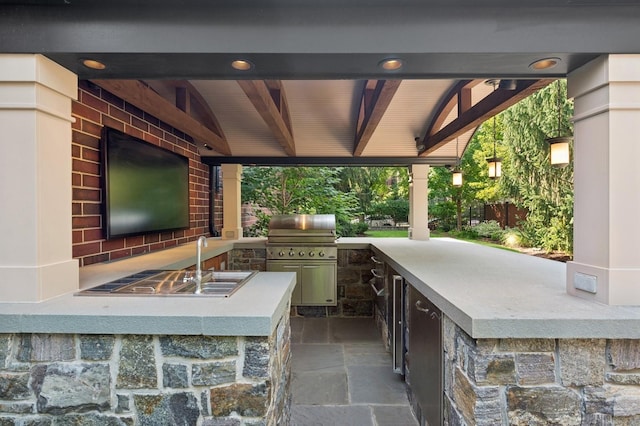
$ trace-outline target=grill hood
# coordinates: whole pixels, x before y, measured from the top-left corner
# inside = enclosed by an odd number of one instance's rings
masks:
[[[306,214],[291,214],[287,215],[273,215],[269,222],[268,243],[288,243],[292,242],[299,243],[334,243],[336,238],[336,222],[335,215],[331,214],[318,214],[314,215]]]

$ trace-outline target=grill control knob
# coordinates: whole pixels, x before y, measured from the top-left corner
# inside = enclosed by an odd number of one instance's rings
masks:
[[[322,251],[321,251],[318,253],[319,257],[324,257],[325,255],[326,254]]]
[[[306,254],[305,253],[304,251],[300,251],[299,254],[300,257],[302,257]]]
[[[284,251],[281,250],[278,254],[281,258],[282,257],[285,255]]]
[[[290,258],[291,257],[295,256],[295,253],[292,249],[289,253]]]
[[[314,257],[315,253],[312,251],[310,251],[309,254],[310,257]]]

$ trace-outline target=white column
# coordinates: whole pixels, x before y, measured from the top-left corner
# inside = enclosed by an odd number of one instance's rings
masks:
[[[241,184],[242,166],[237,164],[223,164],[221,168],[222,172],[223,188],[223,218],[222,239],[240,239],[243,235],[243,231],[241,225]]]
[[[78,261],[72,258],[71,111],[72,100],[77,98],[77,76],[41,55],[20,55],[0,54],[0,128],[2,132],[0,145],[0,302],[36,302],[79,289]]]
[[[567,290],[570,294],[612,305],[640,305],[640,228],[639,224],[640,198],[640,168],[637,163],[640,158],[640,55],[611,55],[600,57],[568,75],[568,95],[575,98],[574,159],[575,202],[574,207],[574,261],[567,264]]]
[[[429,166],[421,164],[411,166],[410,203],[410,209],[409,220],[410,224],[409,233],[409,238],[415,240],[428,240],[430,236],[430,232],[428,226],[428,182]]]

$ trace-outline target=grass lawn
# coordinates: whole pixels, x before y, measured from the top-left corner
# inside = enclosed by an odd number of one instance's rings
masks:
[[[365,237],[380,238],[408,238],[408,229],[398,230],[393,229],[391,230],[369,230],[365,232]],[[445,237],[449,235],[443,231],[433,230],[429,232],[431,237]]]
[[[393,230],[369,230],[365,232],[365,237],[380,238],[391,238],[395,237],[400,238],[408,238],[408,229],[400,230]]]
[[[399,230],[393,229],[389,230],[370,230],[366,231],[364,235],[365,237],[380,238],[408,238],[408,229]],[[433,230],[429,232],[431,237],[446,237],[450,235],[442,231]]]
[[[378,238],[408,238],[408,230],[393,230],[369,230],[365,232],[365,237]],[[462,240],[474,243],[511,251],[519,251],[499,244],[487,241],[461,238],[457,237],[452,237]],[[434,238],[443,237],[449,237],[448,233],[442,231],[434,230],[430,232],[430,237]]]
[[[512,248],[493,242],[477,239],[468,239],[450,235],[446,232],[438,230],[434,230],[430,231],[430,238],[448,237],[496,248],[509,251],[518,252],[531,255],[524,249],[520,249]],[[380,238],[408,238],[408,230],[393,230],[370,230],[365,232],[365,237]],[[554,253],[536,252],[535,256],[548,258],[554,260],[565,262],[572,259],[571,257],[562,253]]]

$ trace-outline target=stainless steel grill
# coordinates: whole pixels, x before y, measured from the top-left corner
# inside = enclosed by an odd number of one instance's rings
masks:
[[[267,247],[267,260],[284,259],[305,259],[310,258],[330,260],[337,258],[335,215],[324,214],[318,215],[296,214],[298,215],[277,215],[272,217],[269,224]]]
[[[336,305],[337,278],[337,253],[335,215],[305,215],[276,215],[270,219],[267,246],[267,271],[286,271],[297,272],[297,284],[292,297],[292,305]]]

